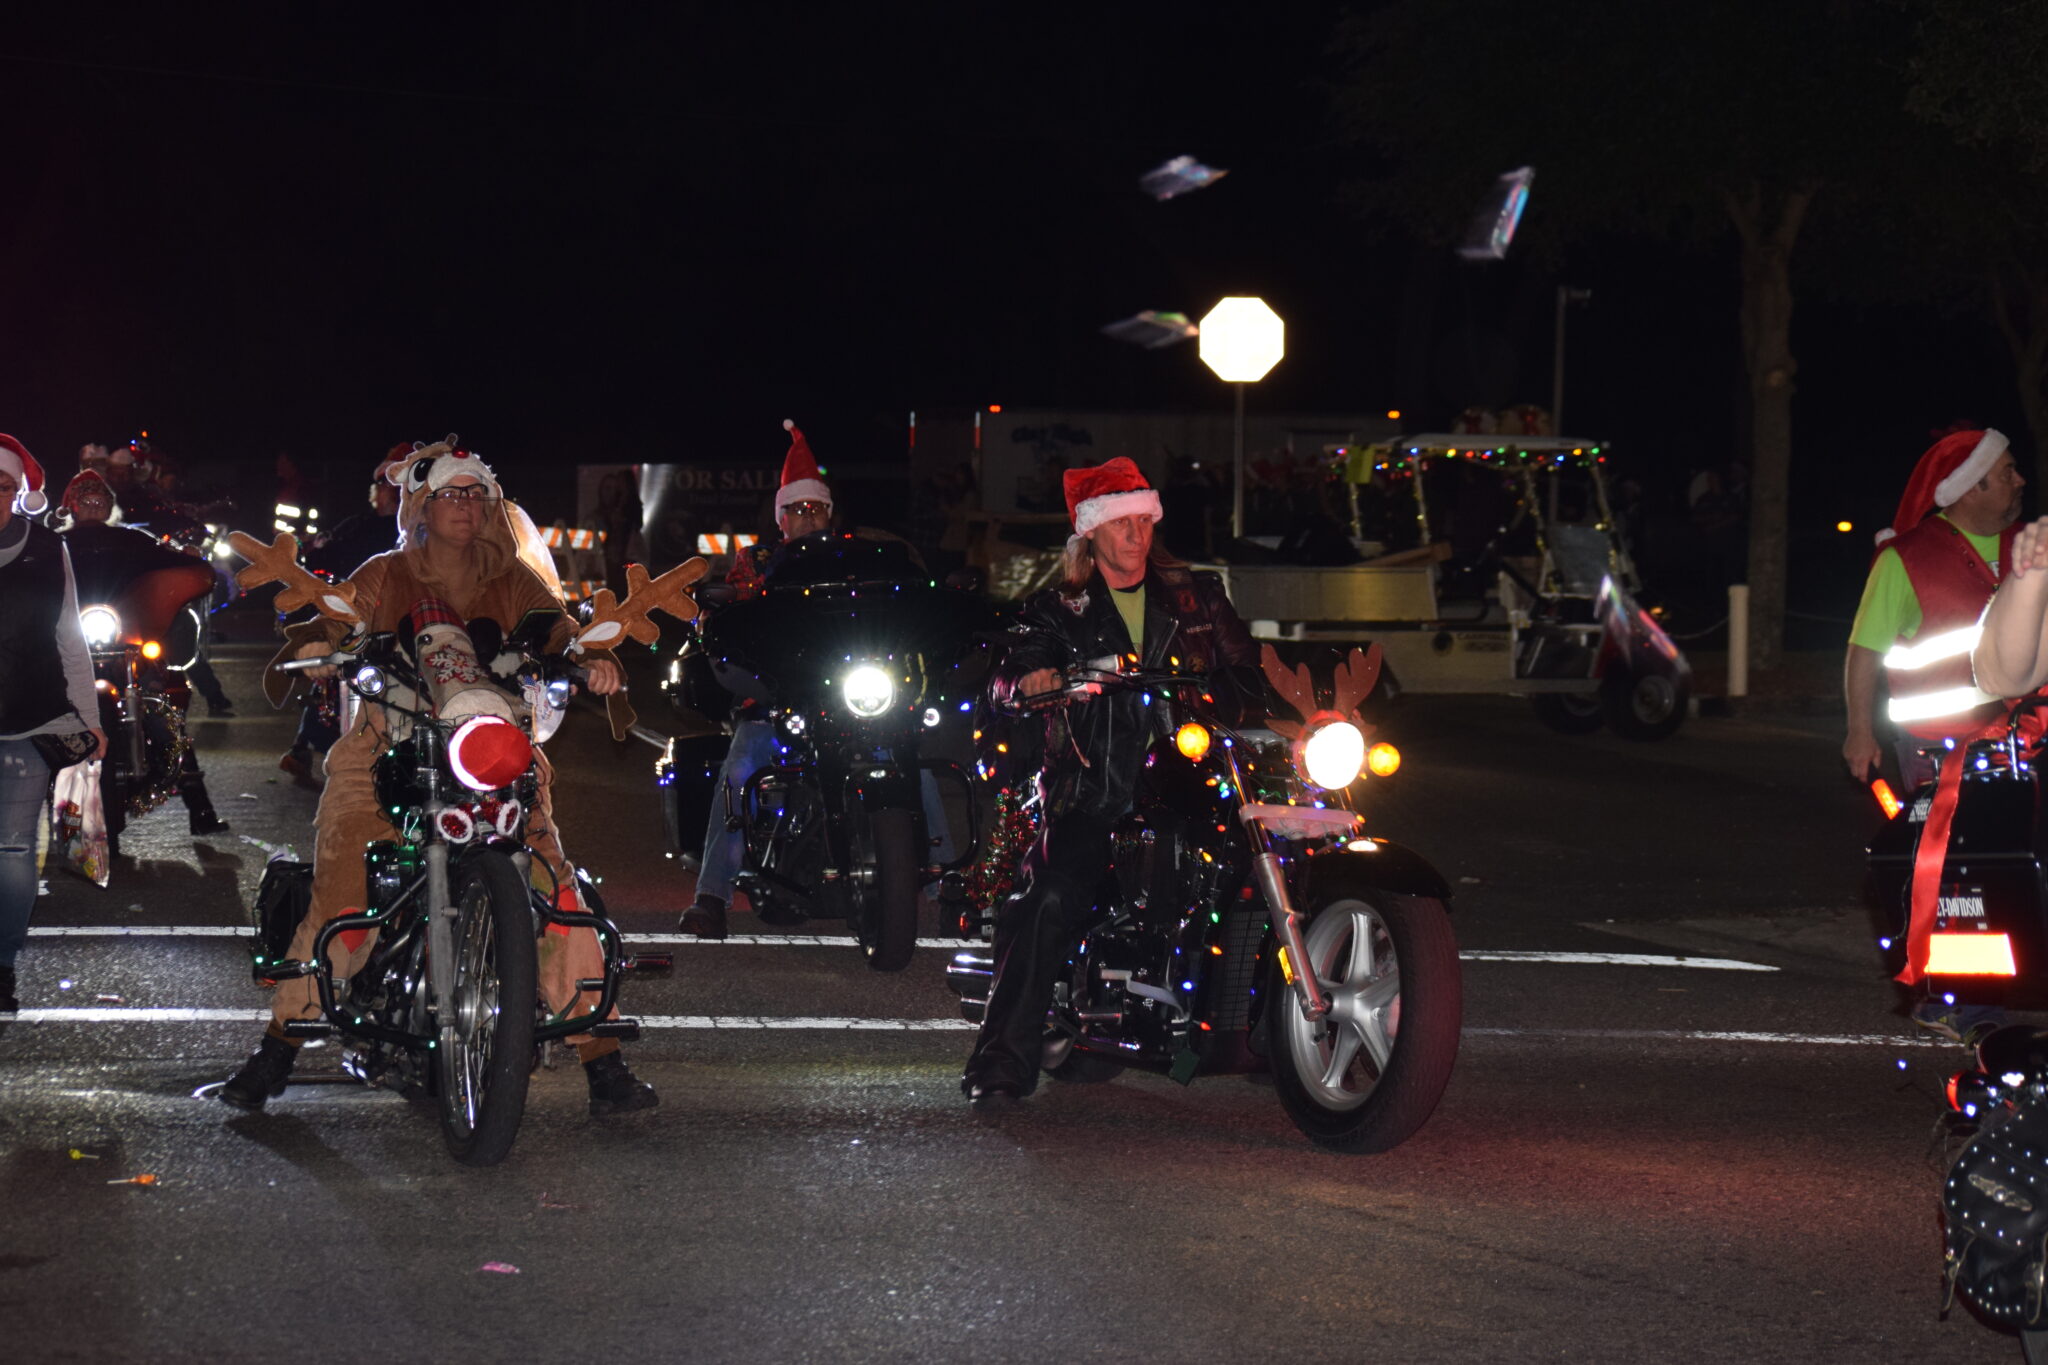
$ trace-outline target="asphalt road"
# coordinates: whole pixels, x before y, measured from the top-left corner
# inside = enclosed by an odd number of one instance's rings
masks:
[[[193,840],[176,805],[133,826],[108,889],[53,871],[22,966],[23,1015],[0,1036],[0,1359],[257,1361],[298,1353],[480,1360],[1434,1360],[1943,1361],[2018,1359],[2017,1347],[1957,1310],[1941,1317],[1936,1091],[1963,1054],[1910,1037],[1856,904],[1869,802],[1836,773],[1830,722],[1700,719],[1663,745],[1549,735],[1518,702],[1409,700],[1386,721],[1408,762],[1373,791],[1368,827],[1421,849],[1450,876],[1466,974],[1467,1028],[1455,1078],[1434,1120],[1396,1153],[1354,1159],[1312,1149],[1257,1077],[1056,1086],[999,1119],[970,1113],[955,1087],[967,1046],[932,947],[901,976],[873,974],[854,951],[777,934],[758,943],[678,944],[675,976],[631,984],[625,1007],[653,1025],[628,1053],[662,1107],[620,1120],[589,1120],[573,1064],[539,1075],[517,1147],[502,1167],[474,1172],[446,1158],[430,1114],[396,1097],[343,1084],[300,1084],[255,1117],[195,1093],[230,1073],[262,1027],[238,927],[270,846],[308,847],[315,795],[275,769],[290,724],[260,709],[194,727],[229,834]],[[663,853],[647,744],[613,745],[594,716],[576,716],[552,747],[569,852],[602,874],[614,914],[629,933],[668,936],[691,886]],[[224,661],[230,691],[254,701],[254,655]],[[327,1049],[309,1052],[301,1074],[333,1073]]]

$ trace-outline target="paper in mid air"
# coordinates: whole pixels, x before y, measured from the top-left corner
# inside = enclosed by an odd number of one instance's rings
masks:
[[[1534,167],[1523,167],[1498,177],[1468,229],[1465,239],[1458,249],[1458,255],[1470,260],[1499,260],[1504,259],[1526,208],[1535,172]]]
[[[1163,201],[1210,185],[1227,174],[1226,170],[1209,167],[1185,154],[1173,158],[1143,174],[1140,179],[1140,188],[1157,200]]]
[[[1114,339],[1138,345],[1148,349],[1160,349],[1196,336],[1199,329],[1182,313],[1145,310],[1129,318],[1104,326],[1101,332]]]

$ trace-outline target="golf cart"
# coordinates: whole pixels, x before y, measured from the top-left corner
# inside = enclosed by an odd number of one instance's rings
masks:
[[[1362,563],[1328,567],[1270,564],[1220,566],[1233,602],[1256,636],[1278,640],[1378,642],[1393,688],[1420,694],[1495,693],[1528,696],[1543,722],[1564,733],[1588,733],[1606,724],[1625,737],[1651,741],[1674,733],[1688,714],[1691,667],[1651,614],[1635,602],[1639,578],[1608,498],[1605,443],[1540,436],[1420,435],[1378,445],[1326,448],[1350,482],[1354,540],[1372,555]]]

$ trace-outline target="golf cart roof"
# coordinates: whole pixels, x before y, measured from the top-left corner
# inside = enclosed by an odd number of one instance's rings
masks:
[[[1424,433],[1395,438],[1386,443],[1392,448],[1419,455],[1446,455],[1470,452],[1520,452],[1552,454],[1602,454],[1609,442],[1590,438],[1468,433]]]

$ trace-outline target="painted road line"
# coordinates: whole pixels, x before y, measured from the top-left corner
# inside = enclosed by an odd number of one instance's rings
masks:
[[[1602,1041],[1725,1042],[1782,1045],[1855,1046],[1930,1048],[1962,1048],[1953,1041],[1928,1036],[1868,1035],[1839,1035],[1750,1031],[1505,1028],[1464,1027],[1461,1031],[1463,1037],[1505,1037],[1558,1038]]]
[[[1738,960],[1706,957],[1588,952],[1488,950],[1465,950],[1458,955],[1464,961],[1498,961],[1662,967],[1777,973],[1778,967]]]
[[[1774,966],[1724,958],[1616,953],[1523,950],[1466,950],[1459,953],[1460,960],[1696,969],[1773,973],[1782,970]],[[673,933],[627,933],[620,936],[628,945],[702,947],[736,946],[850,948],[858,945],[852,936],[777,934],[735,934],[718,941]],[[30,936],[63,937],[199,937],[252,938],[256,930],[248,926],[51,926],[29,928]],[[917,947],[933,949],[992,949],[985,940],[947,937],[917,939]]]
[[[168,1024],[173,1023],[242,1023],[267,1021],[272,1017],[269,1009],[197,1009],[168,1008],[72,1008],[24,1009],[11,1017],[23,1023],[67,1024],[122,1023]],[[1,1023],[9,1016],[0,1016]]]
[[[1468,1027],[1462,1031],[1466,1038],[1517,1038],[1623,1042],[1725,1043],[1782,1046],[1906,1048],[1951,1048],[1959,1045],[1932,1037],[1865,1034],[1834,1035],[1751,1031],[1504,1028]],[[812,1031],[957,1032],[977,1027],[957,1017],[904,1019],[841,1017],[711,1016],[650,1015],[636,1017],[643,1030],[684,1031]],[[15,1018],[26,1024],[117,1024],[250,1023],[269,1020],[268,1009],[119,1008],[58,1008],[22,1010]]]

